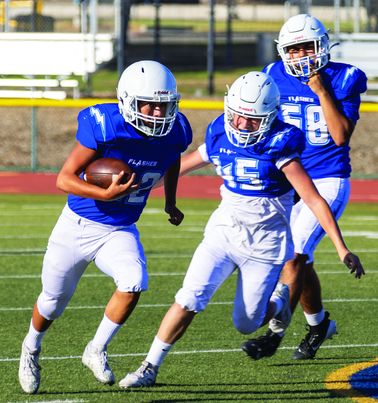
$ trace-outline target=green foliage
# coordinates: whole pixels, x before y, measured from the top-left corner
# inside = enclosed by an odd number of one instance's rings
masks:
[[[285,21],[271,20],[249,20],[232,19],[231,28],[233,32],[255,33],[266,32],[278,33]],[[189,30],[193,32],[207,32],[209,28],[209,20],[180,20],[166,19],[162,18],[160,22],[160,26],[162,30],[166,29],[185,30]],[[131,31],[138,32],[138,31],[145,32],[146,30],[153,31],[155,27],[155,20],[149,19],[138,19],[136,18],[131,20],[129,26]],[[227,21],[223,21],[215,20],[215,31],[218,33],[225,33],[228,28]],[[349,32],[353,32],[353,21],[341,21],[340,26],[340,31],[345,33]],[[334,21],[329,20],[322,18],[323,23],[330,31],[332,34],[334,27]],[[361,28],[361,33],[367,28],[363,25]]]
[[[326,342],[314,361],[300,362],[291,360],[292,351],[305,334],[303,313],[298,307],[282,346],[274,357],[255,362],[247,358],[238,348],[247,336],[240,335],[232,326],[231,315],[236,276],[232,276],[220,289],[207,309],[196,318],[186,334],[177,344],[160,370],[157,387],[123,392],[117,385],[110,387],[97,383],[89,371],[81,365],[80,358],[86,344],[92,337],[103,314],[103,309],[114,288],[113,281],[103,275],[91,264],[82,279],[72,300],[63,316],[55,322],[45,337],[41,358],[42,376],[40,394],[26,397],[21,391],[17,381],[18,361],[21,344],[29,326],[32,307],[40,290],[40,268],[48,237],[65,202],[61,196],[33,196],[1,195],[0,260],[0,319],[0,367],[1,387],[0,402],[76,401],[95,402],[243,401],[322,402],[339,402],[348,400],[336,397],[326,388],[325,377],[333,371],[358,362],[372,361],[378,354],[376,334],[377,324],[377,234],[378,204],[350,204],[340,223],[349,247],[361,257],[367,272],[366,278],[356,281],[339,261],[327,237],[321,244],[316,255],[317,268],[323,287],[324,304],[338,324],[339,335]],[[151,199],[138,225],[148,261],[150,277],[150,290],[143,294],[134,313],[109,346],[110,362],[118,380],[128,372],[136,369],[147,352],[160,322],[181,284],[192,254],[201,239],[206,221],[219,202],[215,200],[180,200],[179,205],[187,215],[181,227],[175,228],[168,223],[161,199]]]
[[[284,21],[246,21],[234,19],[231,24],[231,28],[233,32],[276,32],[278,33]],[[209,28],[209,20],[180,20],[162,19],[161,24],[161,29],[189,30],[193,32],[207,32]],[[155,20],[139,19],[135,19],[130,21],[130,29],[133,31],[140,31],[153,30],[155,27]],[[227,21],[215,21],[215,31],[218,33],[224,33],[228,30]]]
[[[198,71],[173,71],[177,81],[178,90],[181,93],[182,99],[207,97],[208,83],[208,73],[205,69]],[[94,96],[103,97],[115,97],[118,78],[118,72],[113,69],[100,69],[92,75],[92,88]],[[217,70],[214,75],[215,98],[222,99],[226,89],[225,83],[231,84],[236,78],[247,71],[249,69],[243,68],[235,68],[231,69],[227,69]],[[250,70],[261,70],[263,66],[251,66]]]

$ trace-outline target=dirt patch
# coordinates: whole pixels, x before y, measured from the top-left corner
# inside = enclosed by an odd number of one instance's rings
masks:
[[[16,108],[1,108],[0,131],[1,146],[0,151],[0,166],[4,169],[30,168],[32,163],[31,149],[34,145],[36,151],[36,160],[38,168],[57,170],[61,167],[65,159],[74,145],[77,122],[77,115],[80,109],[70,108],[36,108],[36,126],[38,134],[36,144],[32,145],[31,136],[32,115],[31,108]],[[378,137],[377,133],[378,127],[378,113],[362,113],[351,141],[351,157],[354,176],[378,176]],[[194,137],[190,150],[195,149],[202,141],[208,123],[214,118],[219,115],[220,111],[198,110],[183,110],[192,125]]]

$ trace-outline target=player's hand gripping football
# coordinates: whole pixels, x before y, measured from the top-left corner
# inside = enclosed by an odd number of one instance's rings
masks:
[[[343,261],[344,263],[350,271],[351,274],[355,273],[355,277],[359,279],[363,274],[364,276],[365,272],[359,259],[357,255],[355,255],[351,252],[348,252],[344,258]]]
[[[138,189],[140,185],[139,183],[134,183],[134,181],[136,176],[135,172],[131,174],[129,179],[126,183],[122,184],[122,178],[124,175],[124,171],[121,171],[116,178],[106,190],[108,200],[115,200],[123,197]]]
[[[175,206],[170,206],[166,205],[165,210],[165,211],[170,217],[168,220],[171,224],[176,226],[180,225],[184,218],[184,214]]]

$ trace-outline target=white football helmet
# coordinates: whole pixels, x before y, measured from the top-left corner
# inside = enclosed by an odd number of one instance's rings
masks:
[[[169,69],[163,65],[155,61],[148,60],[136,62],[126,68],[119,79],[117,90],[117,96],[119,103],[119,110],[126,122],[130,124],[143,133],[148,136],[162,137],[168,134],[172,128],[178,111],[178,103],[180,96],[177,90],[176,81],[173,75]],[[165,117],[157,117],[146,115],[141,113],[138,107],[138,101],[148,101],[167,104]]]
[[[284,64],[286,72],[290,75],[297,77],[307,77],[327,64],[330,58],[330,53],[329,38],[327,30],[319,20],[307,14],[299,14],[288,19],[286,23],[282,26],[277,43],[277,50]],[[295,59],[291,59],[287,48],[292,45],[302,44],[308,42],[314,42],[314,56],[307,56]]]
[[[250,72],[236,79],[226,94],[224,99],[225,115],[225,131],[230,142],[236,146],[244,148],[255,144],[263,139],[277,115],[280,103],[280,95],[279,90],[272,77],[262,72]],[[254,131],[241,130],[233,126],[233,119],[235,114],[248,118],[261,119],[259,129]]]

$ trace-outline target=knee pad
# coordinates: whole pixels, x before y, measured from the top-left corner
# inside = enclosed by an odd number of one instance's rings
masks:
[[[67,305],[71,297],[63,295],[59,297],[55,296],[51,296],[42,291],[38,298],[37,303],[38,310],[41,315],[45,318],[49,320],[54,320],[61,316]]]
[[[206,307],[209,301],[209,297],[205,291],[194,291],[182,288],[177,292],[175,298],[175,302],[180,305],[183,309],[195,312],[199,312],[203,311]]]

